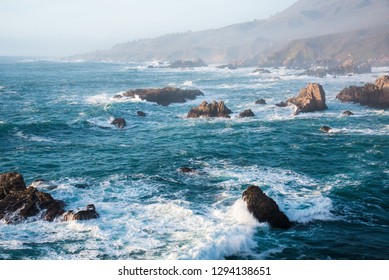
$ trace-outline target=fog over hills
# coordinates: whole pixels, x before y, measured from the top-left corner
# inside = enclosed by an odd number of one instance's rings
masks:
[[[300,0],[282,12],[266,19],[231,25],[224,28],[194,32],[171,34],[152,39],[146,39],[114,45],[111,49],[71,57],[75,59],[125,61],[147,61],[154,60],[173,61],[179,59],[186,59],[190,60],[201,58],[208,63],[225,63],[233,61],[245,61],[251,64],[272,63],[282,64],[289,54],[287,50],[293,47],[296,56],[298,47],[307,48],[308,43],[316,40],[315,46],[310,46],[312,55],[310,59],[340,57],[346,54],[349,48],[355,57],[364,54],[364,59],[373,61],[389,57],[387,45],[389,33],[387,26],[389,22],[389,0],[329,0],[325,1],[317,0]],[[380,53],[375,57],[374,48],[380,48]],[[363,44],[357,44],[363,39]],[[374,57],[366,57],[367,54]],[[347,38],[343,42],[342,38]],[[338,45],[338,41],[343,43]]]

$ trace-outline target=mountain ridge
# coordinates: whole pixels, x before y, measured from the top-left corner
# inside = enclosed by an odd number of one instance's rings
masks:
[[[110,50],[102,50],[86,54],[73,56],[72,59],[98,60],[125,61],[148,61],[155,60],[172,61],[180,59],[191,60],[201,58],[208,63],[224,63],[234,61],[250,61],[254,58],[264,59],[272,55],[275,49],[280,49],[295,40],[302,39],[383,26],[389,22],[389,0],[347,0],[343,1],[331,0],[326,1],[312,0],[299,0],[288,8],[270,18],[231,25],[216,29],[193,32],[170,34],[151,39],[143,39],[115,45]]]

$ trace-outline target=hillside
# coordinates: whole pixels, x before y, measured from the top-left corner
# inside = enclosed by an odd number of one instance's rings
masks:
[[[353,61],[357,63],[367,62],[373,65],[389,65],[389,25],[383,26],[327,35],[295,40],[287,44],[277,51],[275,51],[262,60],[259,56],[252,59],[252,63],[257,63],[263,66],[283,66],[303,68],[314,66],[334,66],[340,64],[345,61]]]
[[[219,63],[237,60],[246,60],[254,57],[263,58],[269,55],[271,51],[297,39],[321,36],[336,33],[352,31],[386,25],[389,21],[389,0],[348,0],[344,1],[332,0],[323,1],[317,0],[300,0],[284,11],[267,19],[232,25],[223,28],[210,30],[166,35],[156,38],[139,40],[116,45],[110,49],[87,54],[74,56],[73,59],[99,60],[130,61],[161,60],[193,59],[202,58],[208,63]]]

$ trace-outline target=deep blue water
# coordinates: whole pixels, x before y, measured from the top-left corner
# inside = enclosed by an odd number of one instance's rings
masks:
[[[335,99],[336,94],[346,86],[372,82],[389,68],[375,68],[372,74],[325,78],[299,77],[295,70],[269,68],[271,74],[250,74],[254,69],[225,70],[212,67],[187,70],[148,69],[147,65],[79,62],[75,63],[2,57],[0,61],[0,173],[14,171],[22,173],[27,183],[42,178],[48,181],[36,187],[66,202],[70,210],[94,203],[101,217],[95,220],[51,223],[33,219],[16,225],[8,225],[0,221],[0,259],[221,259],[225,258],[252,259],[389,259],[389,202],[389,111],[373,109],[353,104],[342,104]],[[249,184],[256,184],[275,200],[295,224],[289,231],[275,230],[256,222],[247,211],[240,197]],[[206,95],[184,104],[174,104],[166,107],[138,100],[113,100],[114,95],[129,89],[165,86],[200,89]],[[279,108],[273,105],[295,95],[310,82],[320,83],[326,92],[328,111],[293,116],[293,108]],[[186,112],[203,101],[222,100],[234,112],[231,119],[186,119]],[[127,128],[120,130],[109,124],[115,116],[127,119]],[[257,116],[242,120],[236,116],[250,107]],[[199,169],[197,174],[181,174],[178,170],[182,165]],[[322,125],[330,125],[334,131],[328,135],[319,130]],[[268,105],[253,105],[258,98],[265,98]],[[355,116],[341,117],[344,110],[352,110]],[[138,109],[148,114],[144,119],[136,115]]]

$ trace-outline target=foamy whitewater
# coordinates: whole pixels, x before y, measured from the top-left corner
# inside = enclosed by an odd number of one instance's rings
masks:
[[[146,64],[89,63],[85,62],[72,63],[0,57],[0,172],[17,171],[24,175],[27,185],[38,179],[46,180],[33,183],[35,187],[67,203],[67,209],[75,209],[93,203],[101,216],[97,220],[47,223],[35,218],[11,226],[0,220],[0,259],[389,259],[389,219],[389,110],[380,110],[352,104],[342,104],[334,98],[344,87],[371,82],[388,72],[389,68],[374,68],[370,74],[321,78],[298,76],[298,70],[268,68],[270,74],[252,74],[253,68],[231,70],[212,67],[178,70],[148,68]],[[258,185],[269,196],[273,198],[294,224],[290,230],[277,230],[255,220],[240,197],[250,184]],[[173,104],[167,107],[131,98],[114,99],[114,95],[136,88],[160,88],[167,86],[200,89],[205,95],[184,104]],[[310,82],[320,83],[325,89],[329,110],[295,116],[292,108],[279,108],[273,105],[295,95]],[[186,119],[187,111],[204,101],[223,100],[233,112],[230,119]],[[110,124],[115,117],[125,117],[128,126],[119,130]],[[255,114],[254,118],[240,119],[238,114],[249,107]],[[196,167],[197,173],[183,174],[178,171],[183,166]],[[322,133],[319,128],[324,125],[332,127],[331,133]],[[356,115],[349,117],[341,116],[344,110],[350,110]],[[267,105],[254,105],[255,100],[265,98]],[[148,114],[143,118],[136,115],[138,110]]]

